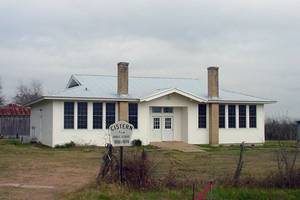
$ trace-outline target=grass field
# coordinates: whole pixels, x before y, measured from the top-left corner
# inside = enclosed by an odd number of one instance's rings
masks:
[[[30,188],[0,187],[0,199],[125,199],[191,199],[192,192],[190,188],[179,190],[169,190],[146,192],[129,191],[117,185],[105,185],[98,188],[95,185],[95,178],[98,172],[100,160],[105,149],[94,147],[77,147],[61,149],[53,149],[38,145],[22,145],[12,140],[0,140],[0,185],[10,183],[43,186],[53,186],[53,189],[41,188]],[[155,165],[154,173],[157,178],[165,176],[169,172],[170,166],[174,170],[179,178],[192,179],[196,178],[201,182],[206,182],[210,180],[217,180],[233,174],[238,157],[239,151],[239,146],[213,147],[204,145],[200,147],[205,149],[205,152],[190,153],[185,153],[177,151],[164,150],[149,146],[145,147],[149,157]],[[256,147],[248,147],[245,154],[245,165],[242,176],[253,176],[261,179],[277,167],[275,152],[278,147],[276,142],[267,142],[265,145]],[[211,192],[209,199],[300,199],[300,190],[267,190],[244,188],[243,189],[218,187]],[[132,146],[125,151],[136,151]],[[300,168],[300,157],[296,165]],[[286,142],[287,145],[292,145],[292,142]]]

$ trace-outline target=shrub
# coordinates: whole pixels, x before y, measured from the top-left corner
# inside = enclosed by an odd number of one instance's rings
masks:
[[[59,145],[55,145],[55,148],[71,148],[76,146],[76,145],[72,140],[71,142]]]
[[[151,186],[154,181],[153,174],[151,168],[152,165],[148,158],[148,156],[145,150],[143,149],[140,155],[138,152],[131,153],[134,155],[126,156],[126,159],[124,159],[123,171],[123,175],[124,175],[123,179],[127,186],[131,187],[129,188],[142,189]]]
[[[136,140],[132,140],[132,143],[131,141],[132,146],[137,146],[138,147],[142,146],[142,141],[139,139],[134,139]]]

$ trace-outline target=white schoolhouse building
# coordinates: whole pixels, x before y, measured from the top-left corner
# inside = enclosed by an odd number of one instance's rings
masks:
[[[128,77],[128,63],[122,62],[118,64],[118,76],[94,75],[72,75],[65,89],[57,94],[44,96],[29,104],[32,108],[31,121],[31,135],[44,144],[52,147],[73,141],[78,144],[103,146],[109,142],[108,131],[109,126],[119,120],[125,120],[134,126],[133,139],[140,139],[144,145],[154,142],[169,141],[180,141],[192,144],[229,144],[245,142],[250,143],[264,143],[265,139],[264,130],[264,105],[275,102],[270,100],[227,90],[219,89],[218,67],[209,67],[207,87],[203,87],[204,83],[200,79],[149,77]]]

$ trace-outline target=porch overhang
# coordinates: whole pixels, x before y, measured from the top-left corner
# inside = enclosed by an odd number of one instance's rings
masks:
[[[140,100],[142,102],[152,101],[153,100],[167,95],[174,94],[172,93],[178,94],[185,97],[193,100],[197,102],[206,103],[207,101],[207,100],[196,96],[192,94],[181,90],[176,88],[170,88],[168,89],[162,90],[145,97]]]

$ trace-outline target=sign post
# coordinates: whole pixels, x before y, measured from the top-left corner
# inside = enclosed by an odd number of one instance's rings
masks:
[[[121,185],[123,182],[123,147],[126,146],[131,146],[131,140],[132,132],[134,128],[133,125],[132,125],[127,122],[123,121],[119,121],[109,126],[109,128],[111,140],[113,146],[119,146],[120,148],[120,165],[119,172]]]

